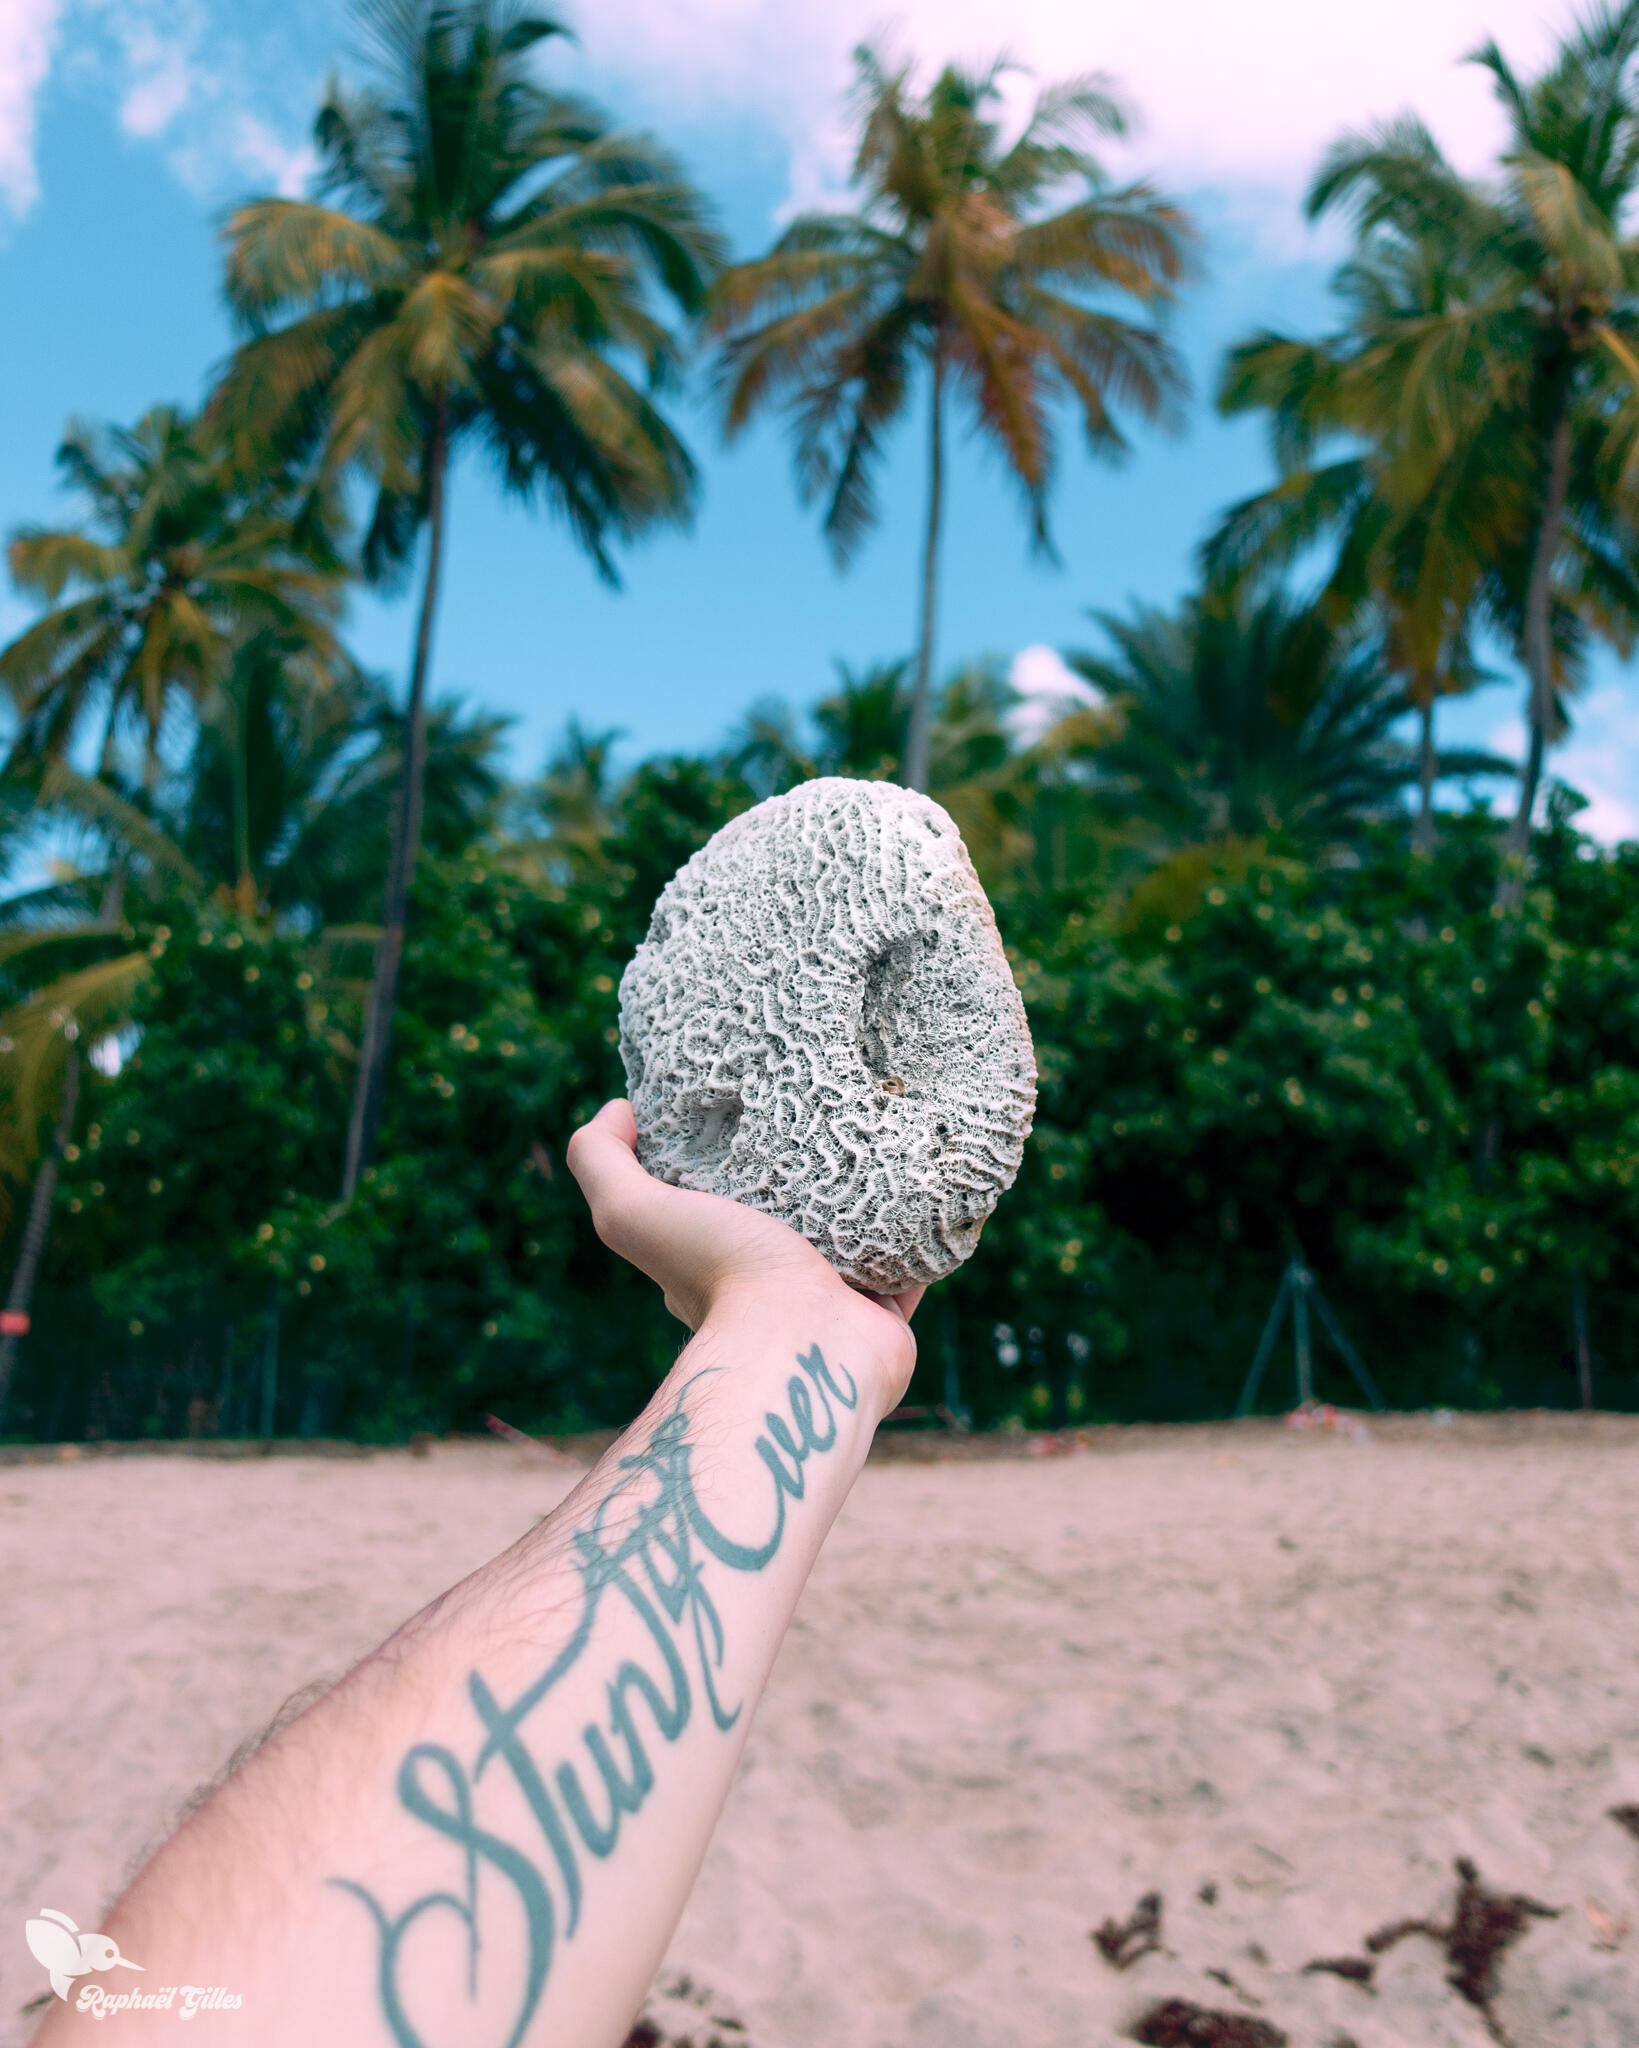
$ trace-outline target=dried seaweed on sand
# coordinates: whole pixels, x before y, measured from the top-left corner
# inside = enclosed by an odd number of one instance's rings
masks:
[[[1126,1970],[1146,1955],[1161,1950],[1163,1899],[1159,1892],[1150,1892],[1142,1896],[1125,1922],[1108,1918],[1089,1935],[1105,1961],[1114,1969]]]
[[[1135,2024],[1128,2038],[1149,2048],[1287,2048],[1287,2035],[1267,2021],[1250,2016],[1206,2009],[1181,1998],[1167,1998],[1148,2009]]]
[[[1426,1919],[1408,1919],[1391,1923],[1367,1938],[1365,1946],[1372,1955],[1380,1955],[1411,1934],[1422,1934],[1443,1946],[1449,1964],[1448,1981],[1463,1998],[1480,2012],[1494,2039],[1505,2045],[1508,2039],[1493,2008],[1501,1987],[1499,1965],[1505,1951],[1524,1936],[1531,1918],[1558,1918],[1560,1911],[1524,1895],[1495,1894],[1484,1885],[1472,1860],[1464,1856],[1455,1863],[1459,1886],[1451,1920],[1447,1925]]]

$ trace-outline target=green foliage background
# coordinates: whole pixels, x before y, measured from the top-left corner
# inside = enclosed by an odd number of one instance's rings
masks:
[[[803,216],[760,258],[736,262],[671,153],[550,92],[529,54],[561,30],[480,0],[381,15],[369,94],[332,89],[316,125],[317,197],[250,201],[224,224],[226,291],[241,343],[197,418],[157,405],[128,430],[71,424],[57,458],[79,522],[12,533],[10,576],[40,612],[0,653],[13,722],[1,767],[0,1109],[9,1318],[0,1336],[0,1408],[13,1435],[472,1430],[490,1413],[535,1430],[623,1420],[679,1345],[656,1294],[598,1246],[562,1162],[572,1129],[619,1087],[616,986],[665,880],[729,816],[813,774],[904,777],[948,805],[990,890],[1037,1041],[1042,1085],[1035,1139],[975,1258],[927,1301],[914,1404],[966,1408],[981,1424],[1228,1413],[1288,1261],[1306,1261],[1394,1405],[1567,1403],[1590,1365],[1601,1405],[1639,1406],[1634,1190],[1639,1174],[1639,848],[1601,849],[1577,831],[1575,795],[1537,786],[1599,643],[1627,657],[1639,632],[1639,302],[1625,225],[1639,172],[1639,0],[1580,16],[1530,80],[1484,46],[1510,139],[1488,179],[1459,175],[1413,116],[1334,145],[1306,202],[1351,218],[1332,334],[1247,336],[1223,363],[1219,410],[1265,416],[1276,480],[1225,513],[1177,607],[1095,618],[1106,649],[1066,655],[1092,688],[1026,745],[1001,670],[980,662],[933,692],[947,378],[1020,487],[1032,541],[1045,547],[1056,436],[1077,416],[1094,457],[1182,401],[1182,365],[1157,314],[1189,280],[1198,227],[1147,181],[1114,188],[1093,152],[1127,117],[1093,78],[1048,86],[1011,142],[999,130],[1001,66],[935,73],[855,51],[856,213]],[[495,459],[504,489],[553,509],[602,574],[644,529],[690,516],[699,475],[665,408],[700,349],[726,430],[771,407],[795,428],[796,480],[840,558],[866,536],[887,426],[926,401],[928,522],[915,656],[851,677],[808,716],[757,705],[724,751],[609,775],[613,738],[576,728],[535,786],[504,782],[500,721],[428,701],[448,467],[463,443]],[[348,581],[388,579],[419,555],[423,604],[404,712],[339,639]],[[1500,651],[1526,680],[1524,767],[1438,746],[1438,704],[1477,686]],[[1497,773],[1517,780],[1512,823],[1436,808],[1436,789]],[[1353,1392],[1323,1355],[1319,1393]]]
[[[1580,836],[1561,799],[1519,921],[1493,914],[1494,833],[1483,817],[1454,821],[1434,858],[1410,862],[1388,827],[1356,866],[1325,868],[1274,855],[1209,857],[1166,897],[1130,896],[1120,923],[1085,892],[999,881],[996,906],[1038,1044],[1042,1101],[1023,1170],[968,1267],[928,1297],[914,1402],[960,1397],[978,1422],[1210,1417],[1231,1411],[1286,1256],[1302,1249],[1392,1405],[1570,1404],[1569,1299],[1579,1276],[1590,1293],[1601,1406],[1639,1406],[1634,1300],[1639,1299],[1639,848],[1605,853]],[[562,1162],[567,1136],[623,1079],[614,1045],[618,977],[666,877],[754,792],[720,763],[667,760],[633,775],[578,876],[543,880],[502,843],[427,861],[418,877],[383,1147],[360,1200],[337,1216],[334,1193],[350,1069],[297,939],[179,900],[141,929],[155,968],[140,1000],[140,1046],[116,1075],[90,1071],[9,1428],[41,1436],[256,1431],[278,1300],[274,1429],[396,1439],[414,1430],[479,1429],[487,1412],[534,1431],[621,1421],[666,1368],[683,1337],[652,1291],[597,1244]],[[1343,1399],[1353,1388],[1323,1349],[1319,1392]],[[1265,1405],[1290,1402],[1289,1369],[1278,1355]]]

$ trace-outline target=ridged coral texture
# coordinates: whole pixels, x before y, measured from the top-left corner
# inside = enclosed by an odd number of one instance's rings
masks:
[[[725,826],[667,885],[620,987],[621,1041],[643,1164],[664,1181],[728,1196],[787,1221],[853,1283],[883,1293],[944,1277],[973,1252],[985,1219],[1016,1175],[1033,1116],[1036,1072],[1028,1025],[987,899],[952,818],[928,798],[891,784],[825,777],[762,803]]]

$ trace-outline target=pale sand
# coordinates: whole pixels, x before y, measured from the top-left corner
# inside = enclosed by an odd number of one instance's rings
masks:
[[[1497,2014],[1516,2048],[1630,2048],[1639,2042],[1639,1843],[1606,1813],[1639,1800],[1639,1421],[1393,1422],[1369,1445],[1252,1427],[1100,1433],[1095,1449],[1064,1458],[872,1466],[833,1535],[782,1655],[728,1810],[671,1955],[746,2026],[735,2048],[1111,2048],[1140,2010],[1169,1994],[1278,2023],[1295,2048],[1483,2048],[1490,2038],[1431,1940],[1405,1940],[1378,1964],[1376,1991],[1300,1970],[1309,1959],[1350,1954],[1384,1921],[1449,1911],[1454,1857],[1471,1855],[1488,1884],[1564,1907],[1503,1957]],[[88,1925],[185,1796],[298,1687],[338,1672],[419,1604],[513,1538],[566,1490],[575,1469],[507,1446],[439,1446],[429,1458],[205,1460],[140,1456],[0,1466],[0,2039],[27,2035],[18,2009],[43,1986],[21,1938],[24,1914],[52,1905]],[[1097,1954],[1088,1930],[1153,1888],[1165,1895],[1164,1952],[1117,1973]]]

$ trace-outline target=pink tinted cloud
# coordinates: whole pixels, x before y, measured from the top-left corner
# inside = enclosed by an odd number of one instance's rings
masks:
[[[50,68],[59,8],[58,0],[0,0],[0,214],[23,215],[39,193],[33,152],[35,100]]]
[[[581,13],[581,36],[593,69],[663,86],[675,100],[768,120],[791,141],[799,168],[818,145],[834,176],[845,165],[838,105],[853,42],[876,34],[931,61],[986,58],[1001,48],[1044,79],[1095,68],[1110,73],[1143,121],[1132,157],[1175,183],[1226,183],[1296,194],[1336,134],[1412,106],[1422,112],[1460,163],[1477,170],[1492,156],[1502,131],[1485,74],[1459,60],[1492,33],[1519,67],[1538,65],[1571,10],[1545,10],[1538,0],[1379,0],[1369,9],[1316,5],[1314,0],[1147,0],[1142,7],[1091,9],[1081,0],[1016,0],[999,10],[992,0],[907,0],[886,15],[878,0],[815,0],[800,9],[783,0],[700,0],[684,10],[669,0],[602,0]]]

